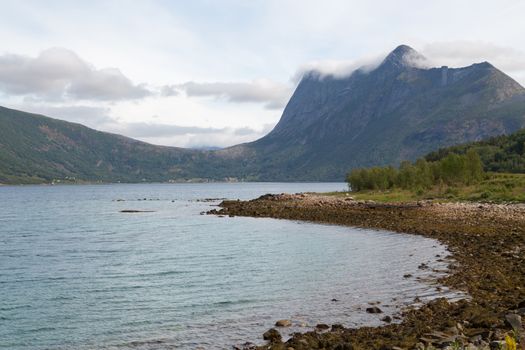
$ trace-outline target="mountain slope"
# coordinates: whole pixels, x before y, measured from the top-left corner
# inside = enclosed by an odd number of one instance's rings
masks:
[[[112,182],[166,181],[192,179],[224,180],[231,178],[250,181],[342,181],[349,170],[357,167],[396,164],[403,160],[413,160],[439,148],[514,132],[525,126],[525,89],[505,74],[486,62],[462,68],[421,68],[417,65],[425,59],[408,46],[401,45],[389,54],[379,66],[372,70],[357,70],[347,77],[337,78],[313,72],[305,74],[287,105],[279,122],[269,134],[256,141],[220,150],[209,151],[156,146],[117,135],[100,132],[80,125],[0,107],[0,183],[50,182],[54,179],[74,178],[78,180]]]
[[[73,178],[96,181],[120,181],[137,182],[145,179],[149,181],[164,181],[177,174],[177,165],[189,164],[195,152],[182,149],[155,146],[117,135],[101,132],[76,124],[0,107],[0,183],[30,183],[49,182],[55,179]]]

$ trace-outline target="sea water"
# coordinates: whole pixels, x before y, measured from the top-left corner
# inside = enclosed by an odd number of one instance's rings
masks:
[[[381,316],[365,313],[369,303],[379,302],[385,314],[393,315],[417,296],[431,298],[440,295],[436,288],[423,280],[432,272],[417,268],[423,261],[436,271],[446,266],[435,257],[447,255],[446,248],[436,241],[417,236],[380,231],[262,218],[224,217],[201,215],[203,211],[213,209],[222,198],[249,199],[267,193],[345,190],[343,183],[215,183],[211,184],[166,184],[46,186],[0,186],[0,349],[231,349],[232,345],[249,342],[262,343],[261,335],[279,319],[291,319],[295,326],[281,331],[285,337],[293,331],[308,331],[318,323],[338,323],[348,326],[379,325]],[[121,210],[139,210],[145,212],[124,214]]]

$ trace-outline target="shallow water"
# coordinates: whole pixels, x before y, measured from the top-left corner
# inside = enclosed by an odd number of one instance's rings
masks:
[[[261,342],[261,334],[278,319],[293,319],[295,326],[283,332],[305,331],[317,323],[341,323],[348,326],[380,324],[380,316],[367,314],[364,310],[369,302],[380,301],[385,314],[393,314],[416,297],[431,298],[439,295],[436,288],[417,279],[429,277],[432,269],[444,269],[446,264],[436,261],[436,255],[447,256],[446,248],[433,240],[420,237],[379,231],[260,218],[223,218],[198,214],[219,202],[199,201],[206,198],[252,198],[267,193],[344,190],[345,184],[305,184],[250,183],[246,184],[168,184],[0,187],[0,349],[164,349],[227,348],[246,341]],[[141,213],[120,213],[124,209],[153,211]],[[422,262],[430,262],[430,270],[417,269]],[[402,278],[406,274],[413,274],[414,278]]]

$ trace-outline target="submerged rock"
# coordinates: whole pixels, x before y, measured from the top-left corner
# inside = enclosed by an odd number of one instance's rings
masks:
[[[275,326],[280,327],[290,327],[292,324],[291,320],[284,319],[282,320],[278,320],[275,324]]]
[[[137,210],[125,209],[127,210],[122,210],[119,212],[124,213],[144,213],[153,212],[155,211],[149,210]]]
[[[373,306],[374,307],[370,307],[366,308],[366,312],[369,313],[374,314],[378,314],[383,312],[379,307]]]
[[[387,323],[391,323],[392,322],[392,318],[391,317],[387,315],[387,316],[384,317],[380,320]]]

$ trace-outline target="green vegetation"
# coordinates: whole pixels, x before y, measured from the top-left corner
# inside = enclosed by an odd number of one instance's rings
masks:
[[[451,153],[441,159],[431,162],[424,159],[419,159],[413,164],[407,161],[401,163],[400,167],[397,169],[393,167],[377,167],[356,169],[350,172],[346,180],[353,191],[370,190],[386,190],[396,188],[421,192],[436,186],[446,186],[471,185],[476,183],[483,179],[484,175],[483,165],[479,156],[474,150],[470,150],[463,155]]]
[[[495,173],[486,173],[483,180],[475,184],[470,185],[436,186],[424,191],[415,191],[396,188],[388,190],[364,190],[357,192],[352,192],[351,195],[357,200],[370,200],[380,202],[405,202],[423,200],[454,201],[471,201],[503,203],[508,202],[525,202],[525,174]],[[343,196],[348,194],[339,192],[333,195]]]
[[[348,176],[347,180],[355,198],[362,200],[373,200],[383,202],[399,202],[426,199],[483,201],[502,202],[525,202],[525,173],[525,147],[525,129],[510,135],[492,138],[485,141],[470,143],[438,150],[413,163],[403,162],[399,168],[387,167],[379,167],[353,170]]]
[[[428,161],[437,161],[446,157],[451,154],[456,154],[460,155],[465,154],[470,150],[474,150],[479,154],[486,171],[518,173],[525,173],[525,128],[509,135],[494,137],[483,141],[464,144],[442,149],[431,153],[424,158]]]
[[[76,183],[95,182],[141,182],[198,181],[209,180],[226,181],[231,180],[229,171],[235,160],[221,158],[216,152],[157,146],[113,134],[96,131],[81,125],[37,115],[0,107],[0,184]]]

